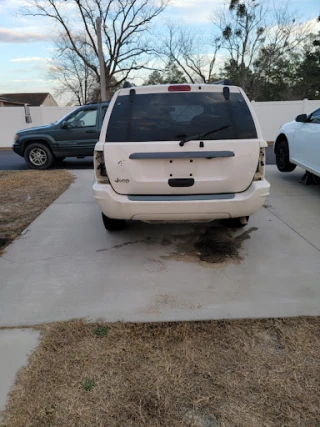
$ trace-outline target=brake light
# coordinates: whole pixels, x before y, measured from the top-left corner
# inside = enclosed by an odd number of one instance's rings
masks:
[[[265,174],[265,148],[260,148],[259,160],[258,163],[255,175],[253,181],[258,181],[263,179]]]
[[[168,87],[168,91],[171,92],[186,92],[191,91],[191,86],[187,85],[171,85]]]
[[[95,149],[94,154],[94,165],[96,177],[97,181],[102,184],[108,184],[110,183],[106,169],[103,151],[96,151]]]

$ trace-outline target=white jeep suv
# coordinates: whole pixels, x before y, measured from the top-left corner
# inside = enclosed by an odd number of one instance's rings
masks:
[[[211,221],[224,218],[232,226],[243,226],[247,223],[249,216],[261,208],[269,192],[270,185],[265,178],[265,148],[267,144],[263,138],[257,119],[248,99],[242,89],[236,86],[205,84],[173,84],[165,85],[124,88],[115,93],[106,114],[99,139],[94,152],[95,181],[93,187],[94,196],[101,209],[105,228],[110,231],[122,229],[126,220],[157,221]]]

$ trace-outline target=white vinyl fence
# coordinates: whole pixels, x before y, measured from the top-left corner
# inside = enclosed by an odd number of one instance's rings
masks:
[[[252,106],[253,106],[259,121],[263,136],[266,141],[274,141],[279,129],[283,124],[294,120],[297,115],[311,112],[320,106],[320,100],[309,100],[305,99],[300,101],[286,101],[264,102],[258,102],[252,101]]]
[[[14,136],[17,131],[22,129],[48,124],[60,119],[77,107],[41,107],[30,107],[32,123],[28,124],[25,119],[25,112],[24,107],[0,107],[0,127],[1,131],[0,138],[0,148],[10,148],[13,142]],[[256,102],[251,101],[261,126],[264,139],[268,141],[273,141],[280,126],[284,123],[293,120],[298,114],[307,113],[315,109],[320,106],[320,101],[311,101],[306,99],[299,101]]]
[[[11,147],[16,132],[23,129],[49,124],[58,120],[69,113],[77,107],[47,107],[42,106],[38,107],[30,107],[30,112],[32,123],[26,123],[24,107],[0,107],[0,148]]]

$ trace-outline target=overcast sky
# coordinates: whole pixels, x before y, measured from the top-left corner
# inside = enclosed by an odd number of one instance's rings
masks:
[[[54,24],[49,18],[37,17],[23,17],[17,15],[16,10],[23,2],[23,0],[0,0],[0,93],[17,92],[53,91],[52,83],[47,74],[48,60],[52,57],[53,45]],[[187,25],[191,26],[201,33],[209,32],[211,27],[208,17],[220,6],[223,0],[174,0],[173,4],[158,21],[159,28],[163,20],[170,19],[176,21],[182,21]],[[290,0],[291,7],[298,11],[298,18],[304,20],[315,19],[320,13],[320,0]]]

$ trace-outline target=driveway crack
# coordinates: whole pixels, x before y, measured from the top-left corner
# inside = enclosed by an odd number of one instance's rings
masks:
[[[122,248],[126,246],[132,245],[140,243],[160,243],[152,240],[149,238],[140,240],[125,242],[121,244],[118,244],[108,248],[105,248],[96,250],[96,252],[103,252],[108,251],[114,249],[118,249]]]
[[[307,239],[296,230],[292,227],[280,217],[276,214],[269,208],[265,208],[278,219],[284,224],[290,228],[295,233],[310,245],[315,248],[319,253],[320,251],[320,249]]]

